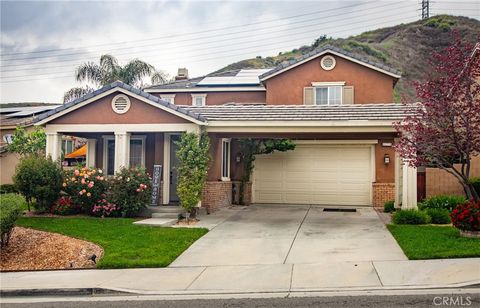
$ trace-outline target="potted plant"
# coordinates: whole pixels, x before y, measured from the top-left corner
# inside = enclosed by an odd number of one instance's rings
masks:
[[[452,224],[459,229],[462,236],[469,237],[480,238],[480,202],[468,201],[467,202],[458,206],[454,209],[450,215],[452,220]]]

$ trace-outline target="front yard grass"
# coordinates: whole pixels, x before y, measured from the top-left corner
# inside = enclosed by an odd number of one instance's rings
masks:
[[[68,236],[92,242],[101,246],[104,250],[104,255],[98,263],[97,268],[123,268],[146,267],[163,267],[167,266],[200,237],[207,233],[207,229],[193,228],[192,229],[155,227],[134,225],[135,219],[117,218],[110,218],[68,217],[63,218],[37,217],[23,217],[18,219],[17,225],[23,227],[58,233]]]
[[[387,226],[390,231],[406,255],[410,260],[425,259],[453,258],[476,257],[480,257],[480,239],[460,237],[459,230],[450,226],[414,225],[391,225]]]

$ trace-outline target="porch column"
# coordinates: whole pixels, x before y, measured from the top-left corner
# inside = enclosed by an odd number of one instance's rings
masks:
[[[409,166],[405,161],[403,168],[402,191],[402,209],[417,209],[417,168]]]
[[[57,161],[61,156],[62,150],[61,148],[62,144],[62,135],[59,133],[47,133],[46,136],[46,157],[50,156],[51,157],[53,161]]]
[[[123,167],[129,168],[130,138],[130,133],[124,132],[115,132],[115,172],[118,172]]]
[[[96,167],[96,144],[97,140],[95,139],[87,139],[87,143],[86,144],[87,148],[86,157],[86,166],[89,167]]]

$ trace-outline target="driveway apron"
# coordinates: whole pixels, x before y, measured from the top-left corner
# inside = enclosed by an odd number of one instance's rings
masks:
[[[323,207],[318,206],[286,205],[253,205],[229,218],[196,242],[172,263],[169,267],[200,266],[244,265],[292,264],[340,261],[406,260],[405,255],[372,208],[360,208],[355,212],[325,212]]]

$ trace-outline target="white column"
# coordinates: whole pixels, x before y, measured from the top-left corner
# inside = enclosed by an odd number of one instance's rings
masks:
[[[87,148],[86,157],[86,166],[89,167],[96,167],[96,144],[97,140],[95,139],[87,139],[87,143],[86,144]]]
[[[402,209],[417,209],[417,169],[414,167],[412,167],[405,163],[403,167],[402,203]]]
[[[47,133],[46,140],[46,157],[50,156],[54,161],[58,160],[61,156],[62,136],[60,133]]]
[[[118,172],[123,167],[129,168],[130,137],[130,133],[124,132],[115,132],[115,172]]]
[[[164,158],[163,169],[163,184],[162,203],[167,206],[170,202],[170,151],[170,147],[171,135],[168,133],[164,133],[164,155],[163,160]]]

